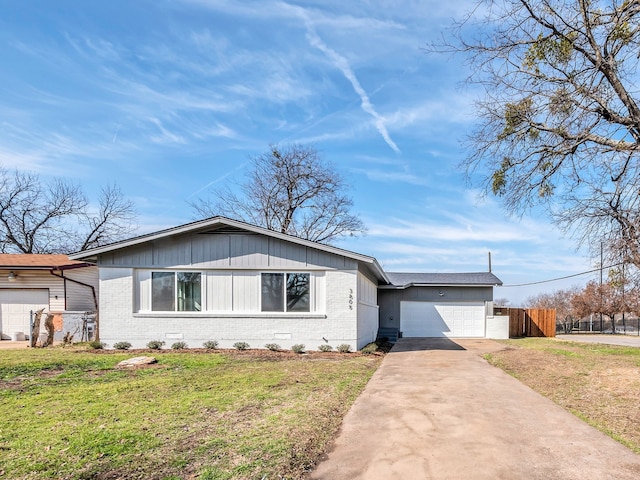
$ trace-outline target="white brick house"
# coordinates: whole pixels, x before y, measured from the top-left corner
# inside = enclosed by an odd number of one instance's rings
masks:
[[[491,310],[494,286],[502,282],[490,272],[451,274],[397,274],[384,272],[375,258],[294,237],[222,217],[208,219],[176,227],[70,255],[72,259],[98,263],[100,278],[100,339],[110,345],[126,340],[136,348],[144,347],[151,340],[164,341],[167,346],[182,340],[193,348],[201,347],[205,341],[216,340],[222,348],[230,348],[237,342],[246,342],[253,348],[263,348],[268,343],[276,343],[284,348],[303,343],[311,351],[324,344],[334,347],[344,343],[357,350],[376,339],[379,327],[390,328],[407,336],[441,336],[504,337],[508,332],[508,324],[494,322]]]
[[[70,255],[72,259],[97,262],[100,274],[100,339],[110,345],[119,341],[129,341],[134,347],[143,347],[151,340],[165,341],[167,346],[182,340],[195,349],[208,340],[217,340],[221,347],[230,347],[237,341],[247,342],[253,348],[263,348],[266,343],[278,343],[283,349],[299,343],[314,351],[321,344],[337,345],[348,344],[355,350],[376,339],[378,327],[377,284],[389,281],[375,258],[320,244],[221,217],[208,219]]]

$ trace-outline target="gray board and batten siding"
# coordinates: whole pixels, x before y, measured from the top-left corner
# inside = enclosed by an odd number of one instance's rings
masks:
[[[281,269],[323,269],[328,268],[344,270],[358,270],[358,262],[352,259],[270,237],[251,233],[211,233],[206,232],[185,234],[175,237],[159,239],[139,245],[98,255],[98,266],[103,267],[177,268],[220,269],[253,269],[258,268]]]

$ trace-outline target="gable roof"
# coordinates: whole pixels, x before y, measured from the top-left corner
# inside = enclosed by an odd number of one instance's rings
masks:
[[[488,286],[497,286],[502,285],[502,281],[491,272],[457,273],[400,273],[386,272],[391,284],[386,288],[400,288],[402,289],[414,286],[467,286],[471,287]]]
[[[67,255],[61,254],[0,254],[0,268],[4,269],[23,270],[60,270],[92,266],[92,264],[83,261],[71,260]]]
[[[267,236],[303,246],[313,248],[325,252],[350,258],[367,266],[377,278],[385,283],[389,283],[387,276],[375,258],[350,251],[285,234],[221,216],[218,216],[146,234],[110,244],[70,254],[69,259],[95,261],[99,255],[157,240],[187,233],[214,231],[224,232],[229,231],[245,231]]]

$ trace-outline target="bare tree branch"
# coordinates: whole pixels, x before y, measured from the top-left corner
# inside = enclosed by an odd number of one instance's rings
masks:
[[[230,187],[211,191],[213,198],[196,200],[190,204],[199,216],[205,217],[223,215],[238,219],[273,230],[318,242],[328,243],[342,236],[359,234],[365,231],[362,221],[356,216],[349,213],[353,201],[343,193],[347,186],[343,179],[330,164],[324,161],[313,148],[295,144],[282,147],[272,145],[269,151],[252,159],[252,168],[247,174],[245,181],[239,185],[240,194],[236,194]]]
[[[453,27],[454,41],[430,46],[431,51],[461,52],[467,57],[474,72],[468,81],[485,87],[485,97],[476,103],[479,121],[476,131],[468,138],[469,154],[463,164],[470,179],[480,172],[486,191],[501,196],[508,211],[521,214],[536,205],[543,205],[557,224],[599,253],[600,241],[605,241],[609,258],[623,257],[640,267],[640,222],[638,199],[640,191],[640,77],[638,70],[640,43],[640,2],[625,0],[483,0],[469,17]]]
[[[125,199],[117,187],[111,186],[103,188],[100,195],[98,212],[92,212],[88,201],[80,186],[63,179],[54,179],[46,183],[36,174],[18,171],[11,173],[0,167],[0,250],[4,253],[67,253],[111,242],[130,234],[133,228],[134,211],[132,203]]]

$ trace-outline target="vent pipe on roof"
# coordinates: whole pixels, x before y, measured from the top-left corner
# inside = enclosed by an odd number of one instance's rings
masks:
[[[490,274],[492,271],[491,253],[489,250],[488,255],[488,270]]]

